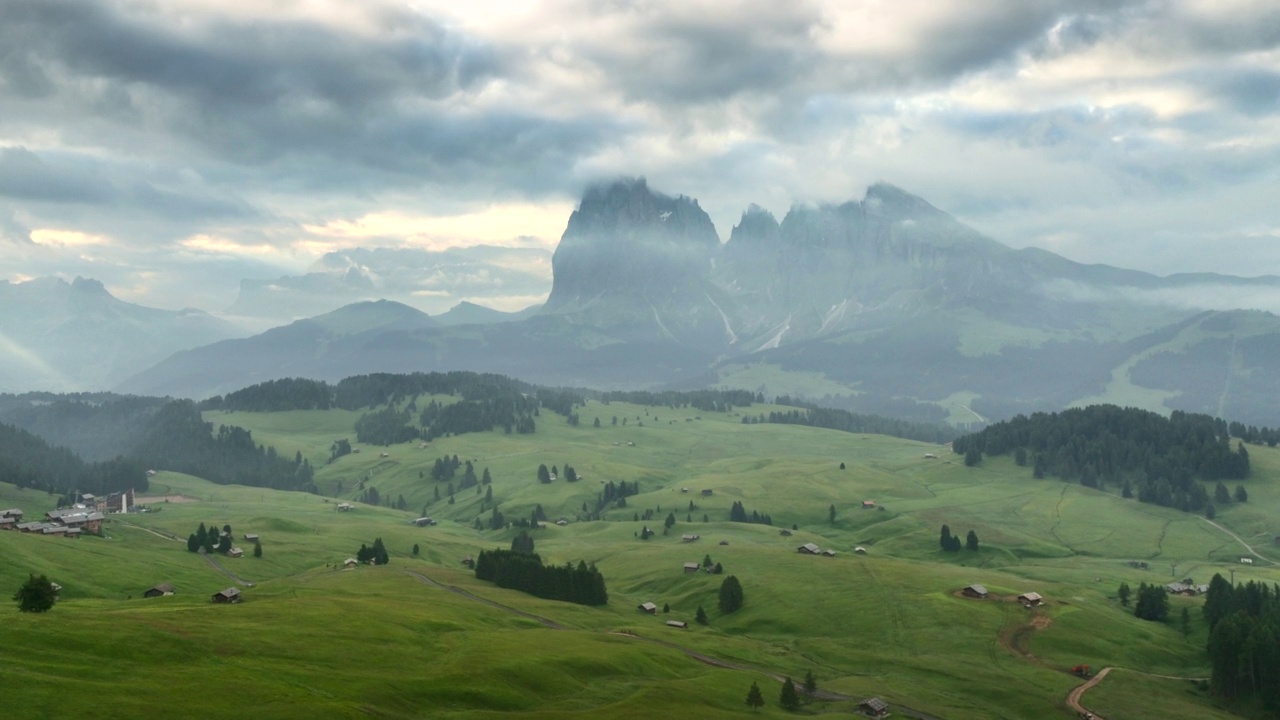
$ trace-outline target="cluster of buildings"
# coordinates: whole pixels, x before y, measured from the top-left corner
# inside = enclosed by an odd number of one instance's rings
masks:
[[[13,508],[0,511],[0,530],[13,530],[26,533],[36,533],[46,535],[57,535],[74,538],[79,537],[83,532],[100,533],[104,516],[103,512],[82,504],[78,504],[72,508],[48,511],[42,521],[33,521],[23,522],[24,513],[21,509]]]

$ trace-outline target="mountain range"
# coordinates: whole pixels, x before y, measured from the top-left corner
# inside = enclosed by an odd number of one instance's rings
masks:
[[[1080,264],[1041,249],[1010,249],[915,196],[885,183],[871,186],[862,199],[831,205],[796,205],[781,219],[754,205],[745,211],[724,244],[696,199],[656,192],[643,180],[625,180],[588,189],[571,218],[551,261],[553,285],[544,305],[511,315],[468,303],[435,317],[393,300],[357,303],[248,338],[229,338],[179,352],[119,383],[116,389],[131,393],[205,397],[269,379],[298,375],[333,381],[357,373],[463,369],[507,374],[540,384],[622,388],[684,388],[713,385],[796,396],[833,406],[918,420],[978,422],[1093,402],[1205,412],[1248,423],[1280,425],[1280,317],[1250,307],[1250,298],[1280,289],[1280,279],[1194,274],[1163,277],[1106,266]]]

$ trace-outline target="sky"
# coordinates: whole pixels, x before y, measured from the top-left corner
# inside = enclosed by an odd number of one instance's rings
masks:
[[[723,241],[750,202],[782,215],[794,204],[857,200],[874,181],[897,184],[1008,246],[1039,246],[1081,262],[1104,263],[1158,273],[1280,274],[1280,4],[1270,0],[1105,1],[938,0],[568,0],[496,2],[350,0],[0,0],[0,280],[19,281],[48,275],[97,277],[121,298],[157,307],[220,310],[232,304],[239,281],[301,274],[326,252],[355,246],[441,248],[482,244],[554,248],[584,187],[621,176],[644,176],[656,190],[694,197],[711,214]]]

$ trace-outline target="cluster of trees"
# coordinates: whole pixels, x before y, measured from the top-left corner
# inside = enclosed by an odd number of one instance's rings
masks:
[[[945,426],[901,420],[875,415],[856,414],[845,410],[818,407],[783,396],[777,399],[778,404],[795,406],[800,409],[785,411],[772,411],[766,415],[762,413],[755,416],[744,415],[742,419],[743,424],[767,423],[796,424],[831,429],[853,433],[873,433],[928,442],[943,443],[952,439],[955,435],[954,431]]]
[[[268,381],[229,393],[224,396],[215,396],[199,403],[202,410],[217,410],[259,412],[276,412],[292,410],[327,410],[334,406],[334,389],[325,382],[300,378],[286,378]]]
[[[619,507],[626,507],[626,502],[625,498],[639,494],[639,481],[628,482],[624,480],[616,482],[609,480],[597,495],[596,510],[597,514],[611,504],[615,504]]]
[[[362,543],[356,555],[356,559],[361,563],[371,563],[375,565],[386,565],[389,561],[389,556],[382,539],[378,536],[371,547]]]
[[[979,539],[975,531],[971,529],[968,533],[966,539],[963,544],[958,535],[953,535],[948,525],[944,524],[941,528],[940,537],[940,543],[941,549],[947,552],[959,552],[963,547],[971,551],[977,551],[979,548]]]
[[[772,520],[770,515],[766,514],[762,514],[754,510],[748,515],[742,502],[735,500],[731,507],[729,520],[734,522],[753,523],[772,525]]]
[[[212,423],[205,422],[191,401],[174,401],[164,406],[153,420],[153,430],[133,452],[146,466],[163,468],[198,476],[219,484],[233,484],[315,492],[314,472],[309,462],[298,451],[293,458],[279,457],[274,447],[256,445],[249,431],[236,426],[220,425],[214,433]]]
[[[577,482],[579,477],[573,467],[566,463],[564,467],[563,473],[561,473],[558,467],[553,465],[549,470],[545,464],[540,464],[537,470],[537,478],[540,483],[544,484],[548,484],[562,475],[567,482]]]
[[[330,451],[330,456],[328,462],[332,463],[339,458],[352,453],[352,447],[348,438],[344,438],[335,441],[331,446]]]
[[[298,452],[292,459],[277,456],[275,448],[255,444],[248,430],[223,424],[215,432],[212,424],[204,421],[195,403],[186,400],[110,399],[97,404],[64,399],[43,408],[22,408],[22,415],[36,427],[43,427],[57,420],[60,435],[70,442],[70,449],[54,448],[28,432],[0,424],[0,472],[17,484],[60,492],[76,489],[97,495],[130,489],[147,490],[146,468],[162,468],[199,476],[219,484],[238,484],[315,492],[312,467]],[[97,458],[109,450],[111,459],[86,464],[74,453],[86,453]]]
[[[667,391],[661,392],[639,391],[615,391],[600,393],[597,398],[605,403],[616,401],[652,407],[667,407],[673,409],[688,407],[707,412],[730,412],[736,407],[748,407],[755,403],[765,403],[763,394],[742,390],[699,390],[697,391]]]
[[[781,688],[779,698],[779,705],[788,711],[794,711],[799,709],[802,703],[800,695],[794,682],[790,677],[786,677]],[[746,698],[746,704],[754,711],[764,706],[765,702],[761,691],[757,683],[753,681]],[[816,678],[810,670],[806,675],[804,682],[804,692],[806,696],[811,698],[817,690]]]
[[[93,393],[58,395],[47,393],[32,393],[16,396],[0,396],[0,422],[12,424],[42,438],[52,446],[66,447],[87,462],[104,461],[126,454],[150,431],[152,418],[170,400],[162,398],[150,398]]]
[[[224,524],[220,530],[216,524],[212,524],[207,528],[202,521],[194,533],[190,534],[187,541],[187,549],[191,552],[197,552],[203,549],[206,553],[220,552],[225,554],[231,550],[233,545],[231,528],[230,524]]]
[[[410,441],[420,437],[420,430],[412,424],[411,413],[406,409],[400,410],[393,406],[389,406],[362,415],[355,423],[356,441],[368,444],[386,446]]]
[[[1013,451],[1017,463],[1024,466],[1031,458],[1034,477],[1055,476],[1091,487],[1118,486],[1125,497],[1135,496],[1138,500],[1192,512],[1213,512],[1208,493],[1197,480],[1245,479],[1250,471],[1249,454],[1241,442],[1233,450],[1227,422],[1205,415],[1174,411],[1169,418],[1148,411],[1111,405],[1097,405],[1054,413],[1036,413],[1030,416],[1020,415],[954,441],[952,450],[965,456],[967,464],[975,464],[984,455],[1002,455]]]
[[[499,426],[506,433],[533,434],[537,427],[534,419],[538,414],[538,403],[535,398],[519,393],[511,393],[505,395],[465,399],[453,403],[441,404],[432,399],[419,415],[419,423],[423,427],[422,436],[429,441],[437,437],[475,432],[488,432]]]
[[[1141,619],[1151,621],[1164,621],[1170,612],[1167,589],[1163,586],[1156,584],[1149,585],[1144,582],[1139,584],[1134,609],[1134,615]],[[1127,583],[1122,583],[1120,593],[1122,605],[1127,606],[1130,597],[1131,591]]]
[[[32,488],[60,494],[76,490],[102,495],[127,489],[144,490],[148,487],[144,466],[135,459],[121,457],[101,462],[86,463],[67,448],[50,446],[45,440],[23,429],[0,423],[0,477],[20,488]]]
[[[1219,575],[1215,575],[1210,583],[1203,610],[1210,629],[1207,647],[1212,670],[1210,684],[1212,692],[1228,701],[1257,703],[1273,714],[1280,709],[1280,649],[1280,586],[1270,586],[1252,581],[1234,586]]]
[[[370,413],[363,417],[364,437],[357,436],[361,442],[384,445],[421,437],[430,440],[444,435],[488,431],[501,426],[505,432],[534,433],[534,417],[540,404],[567,415],[573,406],[584,401],[580,392],[539,389],[532,385],[499,375],[457,371],[445,373],[375,374],[352,376],[332,385],[321,381],[293,379],[271,381],[203,401],[199,408],[206,410],[276,411],[339,408],[343,409],[382,408],[386,414]],[[433,400],[415,419],[412,415],[414,399],[422,395],[445,395],[459,397],[456,403],[440,403]]]
[[[479,579],[492,582],[499,587],[519,590],[543,598],[570,602],[586,605],[603,605],[607,603],[608,595],[603,576],[595,566],[580,561],[576,567],[569,563],[563,566],[545,565],[537,553],[497,549],[480,552],[475,563],[475,576]]]

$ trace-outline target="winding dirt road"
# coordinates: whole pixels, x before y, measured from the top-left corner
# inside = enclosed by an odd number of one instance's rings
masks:
[[[1104,720],[1102,717],[1092,713],[1081,704],[1081,699],[1084,693],[1096,685],[1115,668],[1107,667],[1101,670],[1094,676],[1071,691],[1067,698],[1067,702],[1070,707],[1078,713],[1085,717],[1090,717],[1096,720]]]

